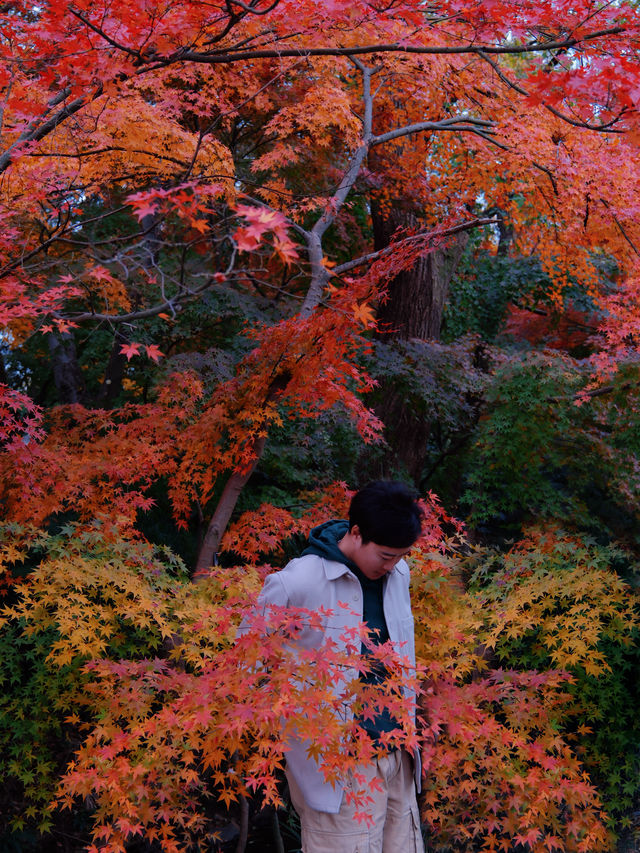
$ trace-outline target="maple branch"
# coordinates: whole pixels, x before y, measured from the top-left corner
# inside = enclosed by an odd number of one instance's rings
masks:
[[[532,165],[537,168],[548,176],[552,185],[553,190],[555,195],[557,196],[559,195],[556,178],[550,169],[540,164],[536,161],[532,161]]]
[[[542,309],[521,304],[517,301],[514,301],[513,305],[518,309],[522,311],[546,318],[549,318],[555,316],[552,312]],[[596,333],[598,330],[598,326],[586,323],[582,323],[574,318],[569,318],[568,323],[569,327],[573,329],[580,329],[592,333]]]
[[[5,95],[1,106],[0,107],[0,132],[4,129],[4,118],[5,110],[11,94],[14,82],[14,75],[13,73],[7,84],[6,89]]]
[[[87,27],[98,35],[113,47],[133,57],[138,61],[142,60],[142,55],[140,51],[128,47],[118,42],[110,36],[102,29],[86,18],[82,13],[70,6],[69,7],[70,13],[79,20]]]
[[[427,130],[435,130],[467,132],[476,133],[487,138],[486,134],[493,133],[495,125],[492,121],[470,118],[450,118],[439,121],[424,121],[405,126],[374,137],[370,141],[371,147],[414,133],[418,133]]]
[[[162,154],[148,149],[128,148],[121,146],[114,145],[95,149],[70,153],[60,152],[48,152],[44,153],[34,152],[29,152],[27,156],[35,158],[78,158],[92,156],[114,152],[122,152],[134,154],[140,154],[163,161],[171,162],[182,167],[188,164],[184,161],[166,154]]]
[[[71,93],[70,87],[66,87],[49,101],[42,115],[31,121],[15,142],[0,156],[0,174],[10,166],[14,152],[26,142],[37,142],[44,138],[60,124],[103,93],[104,87],[101,82],[90,95],[79,97],[67,104],[43,124],[38,124],[50,111],[64,101]],[[130,48],[117,42],[105,32],[83,16],[78,10],[69,7],[69,11],[86,26],[114,47],[133,57],[138,65],[135,75],[141,75],[155,68],[165,67],[181,60],[184,53],[183,48],[174,53],[168,62],[165,58],[159,62],[157,54],[149,52],[145,54]],[[230,17],[224,35],[239,21],[240,16]],[[118,75],[117,80],[129,79],[129,75]]]
[[[194,147],[194,151],[189,163],[182,177],[182,181],[187,181],[190,177],[197,161],[205,136],[212,131],[217,123],[217,118],[205,129],[200,131]]]
[[[373,96],[371,92],[371,79],[378,69],[366,67],[356,56],[349,56],[350,60],[362,73],[362,94],[364,106],[362,142],[352,157],[347,170],[334,194],[327,204],[323,213],[310,231],[302,234],[306,241],[311,270],[311,281],[300,312],[302,317],[308,317],[320,303],[324,289],[331,275],[335,275],[337,271],[328,272],[323,263],[322,237],[329,226],[335,219],[357,179],[368,152],[372,147],[400,137],[428,130],[468,131],[481,136],[491,142],[495,142],[487,134],[493,132],[494,122],[482,119],[447,118],[437,122],[425,121],[409,125],[375,136],[372,131],[373,119]],[[506,149],[506,146],[496,142],[498,146]]]
[[[577,392],[572,397],[564,396],[550,396],[546,398],[549,402],[558,403],[577,403],[587,398],[594,398],[607,395],[619,391],[626,391],[630,389],[640,387],[640,381],[636,380],[628,380],[619,385],[611,384]]]
[[[71,13],[79,20],[113,47],[124,52],[136,60],[136,76],[175,64],[187,62],[206,64],[230,64],[251,59],[296,57],[300,59],[317,56],[343,56],[354,60],[356,56],[380,53],[395,53],[435,55],[478,55],[487,60],[487,54],[500,55],[523,54],[540,51],[567,49],[588,41],[623,32],[626,28],[619,26],[592,32],[578,38],[572,37],[561,40],[531,43],[524,45],[444,46],[414,46],[397,43],[349,47],[257,49],[202,53],[181,48],[167,57],[161,57],[154,53],[137,51],[119,43],[86,18],[77,10],[70,8]],[[102,93],[104,85],[100,84],[91,95],[78,98],[66,105],[47,121],[39,125],[40,120],[71,93],[67,87],[50,100],[42,116],[32,121],[18,138],[0,157],[0,173],[6,170],[12,162],[12,156],[22,144],[41,140],[60,124]],[[577,125],[603,132],[607,127],[581,123]],[[237,15],[234,21],[228,21],[227,33],[239,19]],[[573,123],[570,118],[559,114],[563,120]],[[552,112],[556,108],[546,107]]]
[[[563,121],[573,126],[599,132],[612,133],[623,133],[624,129],[614,128],[613,125],[618,122],[626,111],[626,107],[623,107],[618,115],[610,121],[599,125],[594,125],[582,120],[574,119],[558,110],[549,104],[541,103],[544,108]],[[496,62],[486,55],[485,51],[479,51],[478,55],[491,66],[503,83],[525,97],[529,97],[529,92],[520,85],[508,77]]]
[[[571,37],[556,41],[534,42],[524,45],[444,46],[446,45],[418,46],[397,43],[363,45],[356,47],[323,47],[264,49],[230,52],[216,52],[180,51],[159,61],[168,64],[179,61],[187,61],[204,64],[225,64],[249,59],[297,57],[332,56],[341,56],[351,58],[357,55],[366,55],[380,53],[399,53],[423,55],[468,55],[484,53],[511,55],[572,48],[585,42],[624,32],[626,27],[617,26],[586,34],[580,37]]]
[[[89,311],[74,315],[70,314],[63,315],[57,312],[51,312],[51,316],[57,319],[65,319],[73,322],[94,321],[114,324],[129,323],[157,315],[168,310],[174,317],[184,303],[197,299],[217,283],[214,276],[210,276],[203,284],[196,288],[185,289],[170,298],[165,298],[162,302],[148,308],[119,315],[93,312]],[[231,258],[224,273],[227,277],[232,270],[235,262],[236,250],[233,248]]]
[[[590,14],[580,20],[578,24],[573,27],[572,28],[571,32],[575,32],[575,30],[581,28],[589,21],[606,9],[616,4],[617,0],[609,0],[601,6],[595,7]]]
[[[440,231],[422,232],[402,239],[380,250],[368,254],[329,269],[329,277],[341,275],[364,264],[373,262],[394,252],[400,245],[421,240],[428,236],[435,239],[450,236],[486,225],[497,225],[499,220],[492,218],[478,218]]]
[[[616,214],[612,212],[610,204],[605,199],[601,197],[600,200],[602,203],[610,213],[616,225],[624,238],[629,244],[636,255],[640,257],[640,252],[627,233],[624,227],[619,220]]]
[[[21,256],[14,261],[10,262],[0,269],[0,279],[17,268],[22,265],[33,257],[37,255],[53,243],[61,240],[57,233],[58,228],[54,233],[32,250]],[[62,231],[68,226],[69,216],[62,226]]]
[[[150,52],[144,53],[120,44],[76,10],[70,9],[73,15],[112,46],[135,58],[137,66],[136,76],[175,64],[187,62],[206,64],[230,64],[251,59],[296,57],[300,59],[317,56],[345,56],[353,61],[356,56],[380,53],[395,53],[435,55],[478,55],[487,60],[487,54],[500,55],[523,54],[540,51],[567,49],[588,41],[623,32],[626,28],[619,26],[592,32],[578,38],[571,37],[563,40],[530,43],[526,45],[440,46],[414,46],[397,43],[349,47],[257,49],[202,53],[181,48],[165,58]],[[90,95],[78,98],[66,105],[47,121],[39,126],[38,122],[71,93],[67,87],[50,100],[42,116],[32,121],[18,138],[0,157],[0,173],[6,170],[12,162],[12,156],[18,148],[26,142],[39,141],[64,121],[102,93],[104,85],[100,84]],[[580,127],[601,131],[607,130],[609,126],[600,126],[578,123]],[[569,123],[575,123],[569,117],[559,114],[561,118]],[[227,33],[238,19],[236,15],[236,20],[228,22]],[[556,108],[546,107],[552,112]]]
[[[229,476],[208,526],[199,551],[192,580],[202,579],[206,570],[216,563],[221,540],[238,500],[240,494],[256,467],[264,451],[267,437],[266,433],[259,433],[247,441],[252,459],[241,468],[236,468]],[[284,389],[290,378],[286,371],[275,373],[278,362],[275,363],[272,373],[272,378],[266,392],[263,406],[277,398]]]
[[[216,43],[223,40],[230,31],[241,21],[244,16],[234,12],[229,1],[230,0],[226,0],[225,5],[228,11],[228,20],[220,32],[215,36],[209,39],[206,43]]]
[[[220,112],[209,124],[205,129],[200,132],[193,156],[190,164],[185,173],[184,180],[187,180],[191,174],[195,165],[204,137],[210,134],[219,125],[223,118],[233,113],[239,113],[240,110],[276,82],[280,78],[298,66],[301,62],[297,62],[288,68],[280,71],[271,78],[262,86],[238,104],[226,111]]]
[[[80,109],[87,103],[88,98],[78,98],[66,105],[54,115],[42,124],[38,124],[52,109],[64,101],[70,95],[70,88],[65,88],[49,101],[45,110],[39,118],[33,120],[17,139],[0,157],[0,173],[6,170],[12,162],[12,156],[24,143],[38,141],[43,138],[61,123]],[[98,87],[100,93],[103,87]]]
[[[635,387],[640,387],[640,381],[631,381],[631,380],[618,385],[608,385],[586,391],[582,391],[575,395],[574,400],[578,400],[587,397],[592,398],[606,395],[618,391],[625,391]]]
[[[323,213],[306,236],[307,246],[312,275],[311,282],[300,312],[303,318],[308,317],[320,302],[324,288],[329,278],[329,274],[323,263],[322,237],[329,226],[335,219],[356,181],[369,150],[372,137],[373,103],[370,84],[373,71],[354,58],[352,60],[362,73],[363,85],[364,114],[362,118],[363,128],[362,141],[351,159],[349,166],[332,198],[329,200]]]
[[[259,10],[254,7],[254,4],[248,5],[240,0],[230,0],[227,6],[238,6],[246,12],[246,13],[258,16],[263,16],[274,10],[280,2],[280,0],[274,0],[268,7]]]

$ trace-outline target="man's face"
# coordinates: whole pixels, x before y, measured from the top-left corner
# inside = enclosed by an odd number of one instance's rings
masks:
[[[408,554],[411,548],[394,548],[378,544],[372,541],[363,544],[360,536],[358,535],[351,559],[365,576],[371,580],[375,580],[383,577],[393,569],[400,559]]]

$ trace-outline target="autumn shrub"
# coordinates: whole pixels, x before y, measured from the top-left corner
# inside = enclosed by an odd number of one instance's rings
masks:
[[[469,682],[438,680],[425,704],[431,735],[422,751],[426,774],[423,798],[423,816],[431,834],[433,848],[440,851],[491,851],[511,849],[515,844],[535,853],[553,850],[589,852],[610,849],[611,840],[605,828],[598,791],[585,772],[574,749],[558,734],[557,723],[567,715],[570,697],[566,690],[566,676],[558,671],[520,673],[513,670],[494,670],[488,675]]]
[[[486,553],[453,543],[449,553],[420,553],[415,556],[412,576],[417,652],[427,673],[421,705],[424,775],[423,815],[433,851],[507,850],[518,844],[527,850],[593,851],[610,849],[612,841],[606,827],[599,792],[586,773],[575,745],[564,734],[576,717],[570,674],[552,665],[539,669],[525,661],[503,667],[488,653],[495,614],[487,601],[475,590],[466,591],[468,561]]]
[[[322,495],[306,496],[310,511],[300,520],[287,510],[263,506],[242,516],[229,530],[223,546],[243,564],[212,569],[197,584],[187,583],[183,565],[169,551],[123,537],[110,524],[67,525],[54,534],[9,524],[2,527],[2,555],[7,597],[1,611],[2,759],[9,800],[3,807],[5,824],[48,831],[67,813],[78,819],[94,850],[120,851],[135,840],[156,843],[165,851],[179,851],[198,841],[214,842],[213,804],[229,805],[260,792],[261,802],[280,803],[279,784],[289,733],[305,736],[331,779],[372,758],[371,740],[361,737],[356,723],[335,713],[349,704],[363,714],[384,708],[407,722],[410,708],[398,687],[415,679],[386,645],[375,650],[376,660],[390,673],[386,691],[378,696],[359,681],[361,634],[353,633],[345,651],[330,647],[300,655],[289,641],[303,622],[318,623],[328,615],[289,608],[263,616],[250,608],[269,569],[260,565],[260,553],[274,553],[294,533],[344,509],[348,495],[342,483]],[[434,500],[429,500],[424,540],[412,559],[418,673],[421,683],[419,740],[425,765],[423,815],[433,850],[492,851],[519,844],[530,850],[591,851],[611,849],[603,805],[613,821],[628,811],[628,802],[612,797],[615,767],[630,785],[633,697],[628,689],[638,620],[631,591],[610,569],[618,551],[558,535],[532,536],[508,555],[468,547],[457,533],[447,541],[441,524],[454,525]],[[396,743],[412,748],[417,738],[409,725]],[[622,737],[610,750],[606,740],[617,728]],[[237,635],[243,617],[249,629]],[[366,790],[360,803],[366,819]]]
[[[360,648],[364,631],[349,638],[347,650],[325,649],[300,656],[288,641],[303,621],[320,622],[326,615],[288,610],[270,615],[269,627],[257,613],[254,628],[236,639],[241,617],[249,614],[265,571],[245,566],[213,570],[197,584],[188,583],[182,564],[166,550],[126,539],[110,525],[68,525],[53,535],[13,524],[2,527],[3,574],[11,594],[1,611],[2,643],[14,648],[1,665],[5,790],[11,793],[5,817],[15,830],[31,825],[45,832],[59,825],[60,817],[53,804],[85,817],[83,829],[100,849],[116,851],[135,838],[158,842],[165,851],[179,850],[212,834],[208,803],[228,804],[259,789],[266,802],[279,802],[278,780],[289,733],[302,733],[323,758],[330,779],[372,756],[373,743],[359,732],[353,720],[336,711],[355,702],[363,714],[381,705],[406,722],[410,709],[398,687],[410,678],[388,644],[376,651],[376,660],[389,671],[388,689],[381,698],[359,685]],[[26,577],[20,584],[7,573],[13,569]],[[277,510],[269,516],[275,525],[283,520]],[[265,544],[245,542],[253,553]]]
[[[95,657],[138,659],[158,654],[164,636],[168,636],[173,593],[185,571],[178,560],[169,553],[148,545],[112,537],[114,532],[99,524],[84,530],[71,524],[54,534],[13,524],[0,526],[0,574],[5,592],[0,609],[0,770],[4,783],[0,819],[3,831],[35,828],[45,833],[55,822],[53,801],[62,774],[99,713],[88,699],[89,674],[84,665]]]
[[[597,787],[611,827],[619,831],[630,825],[631,813],[640,793],[638,751],[640,732],[637,709],[640,698],[636,676],[640,662],[640,604],[636,591],[618,575],[616,569],[634,560],[616,547],[600,545],[589,538],[551,529],[533,530],[506,554],[484,554],[473,574],[471,588],[485,613],[484,642],[502,666],[521,672],[559,670],[571,674],[565,689],[571,697],[566,716],[558,721],[558,732],[562,732]]]

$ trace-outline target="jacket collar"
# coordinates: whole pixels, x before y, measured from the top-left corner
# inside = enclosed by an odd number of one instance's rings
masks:
[[[321,558],[325,574],[328,580],[334,580],[350,572],[348,566],[342,563],[335,561],[329,560],[325,558]],[[389,574],[393,574],[396,571],[403,575],[409,574],[409,567],[404,559],[400,559],[400,560]]]

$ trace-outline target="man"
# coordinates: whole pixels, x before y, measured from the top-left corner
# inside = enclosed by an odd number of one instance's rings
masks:
[[[397,651],[415,667],[413,624],[409,594],[409,568],[403,559],[421,534],[422,511],[407,487],[400,482],[380,481],[369,484],[352,498],[348,521],[331,521],[313,529],[303,555],[267,578],[259,600],[263,608],[288,606],[315,611],[324,608],[332,613],[323,631],[304,629],[294,639],[300,648],[320,648],[329,638],[334,641],[364,621],[373,644],[391,641]],[[345,785],[327,782],[316,760],[309,756],[308,743],[293,741],[286,757],[286,770],[292,801],[301,819],[303,853],[423,853],[415,789],[420,777],[419,757],[399,748],[389,748],[370,765],[359,768],[358,776],[372,783],[367,792],[374,800],[367,808],[371,821],[356,820],[353,800],[345,795]],[[398,726],[387,709],[373,715],[364,715],[359,723],[378,746],[389,741],[383,736]],[[362,680],[373,686],[384,681],[385,670],[373,663]],[[413,703],[411,691],[405,690],[407,702]],[[369,654],[363,643],[362,654]]]

